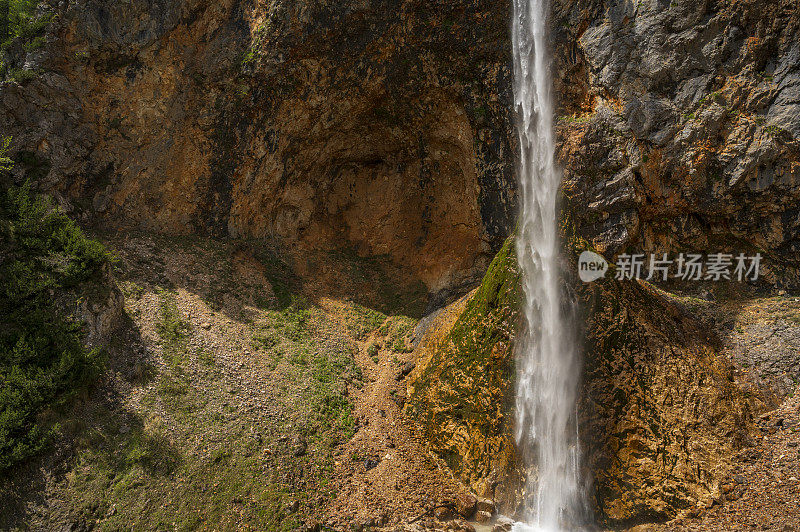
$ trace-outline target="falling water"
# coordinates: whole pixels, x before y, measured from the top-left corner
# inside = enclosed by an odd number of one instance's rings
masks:
[[[547,0],[514,0],[513,24],[514,86],[517,126],[521,153],[519,175],[522,212],[517,240],[517,251],[523,279],[526,327],[518,341],[517,441],[529,463],[535,466],[526,486],[524,518],[530,525],[517,525],[516,531],[532,530],[553,531],[578,529],[583,519],[582,489],[579,479],[579,454],[576,415],[576,392],[579,368],[577,347],[573,339],[574,305],[560,291],[557,195],[561,176],[554,163],[553,108],[546,36]]]

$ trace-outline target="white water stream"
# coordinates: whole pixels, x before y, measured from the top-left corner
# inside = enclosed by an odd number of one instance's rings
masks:
[[[546,27],[548,12],[547,0],[513,0],[514,7],[512,31],[514,66],[514,93],[521,158],[518,169],[521,215],[516,244],[525,297],[524,309],[526,325],[517,341],[517,442],[532,470],[526,486],[524,519],[527,524],[515,524],[515,531],[553,531],[578,530],[585,519],[583,491],[579,476],[580,450],[578,444],[576,415],[576,392],[579,370],[579,357],[574,335],[574,305],[561,290],[559,251],[557,198],[561,175],[554,163],[553,102]]]

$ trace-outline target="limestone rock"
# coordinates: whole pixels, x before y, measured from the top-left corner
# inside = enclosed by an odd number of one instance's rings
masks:
[[[462,493],[456,499],[455,503],[458,514],[465,518],[471,518],[476,511],[477,499],[475,496],[468,493]]]

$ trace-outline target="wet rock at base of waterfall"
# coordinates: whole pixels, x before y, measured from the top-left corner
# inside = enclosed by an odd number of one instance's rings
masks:
[[[465,518],[469,518],[473,516],[476,510],[477,504],[477,499],[474,495],[467,493],[463,493],[457,497],[455,503],[458,514]]]
[[[492,513],[480,510],[476,512],[474,519],[479,523],[484,524],[489,523],[492,519]]]
[[[457,519],[447,524],[446,529],[447,530],[455,532],[476,532],[475,528],[469,523],[459,519]]]
[[[490,514],[490,516],[494,514],[496,510],[496,504],[494,500],[486,498],[482,498],[477,501],[476,509],[480,511],[486,512]]]
[[[513,529],[514,521],[509,518],[503,516],[498,518],[492,529],[492,532],[509,532]]]

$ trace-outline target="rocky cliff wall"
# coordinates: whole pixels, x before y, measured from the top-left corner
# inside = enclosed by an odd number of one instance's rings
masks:
[[[12,60],[37,74],[32,80],[0,86],[0,131],[13,135],[20,180],[32,176],[76,215],[103,226],[275,241],[301,249],[353,249],[362,256],[387,255],[438,295],[462,291],[480,278],[514,224],[514,140],[507,2],[390,0],[331,2],[157,0],[132,2],[51,1],[55,18],[43,50],[23,51]],[[766,285],[797,286],[800,105],[799,13],[793,0],[771,2],[558,0],[553,5],[554,80],[559,98],[558,157],[564,171],[564,196],[577,236],[610,259],[621,250],[762,252]],[[702,328],[670,301],[643,287],[610,283],[586,294],[588,353],[583,405],[589,464],[595,478],[594,498],[601,517],[616,524],[663,518],[716,497],[731,451],[744,436],[733,427],[748,420],[748,408],[727,385],[729,374]],[[472,348],[455,336],[426,356],[430,389],[416,388],[412,396],[432,444],[465,482],[484,492],[499,480],[492,471],[516,468],[507,434],[510,346],[509,311],[488,289],[458,326],[471,328],[487,360],[462,367],[454,364]],[[475,432],[486,431],[486,444],[468,442]]]
[[[51,7],[57,15],[45,48],[18,61],[41,73],[23,86],[8,83],[2,88],[3,132],[15,136],[15,147],[36,155],[42,184],[97,224],[181,234],[196,233],[266,240],[318,249],[352,248],[361,256],[386,256],[405,266],[435,294],[478,281],[513,223],[514,189],[506,8],[505,3],[389,1],[318,2],[177,0],[169,2],[60,2]]]
[[[579,231],[594,247],[612,256],[626,248],[655,252],[698,251],[761,252],[765,257],[768,282],[796,286],[798,281],[797,249],[800,218],[797,202],[800,191],[800,15],[795,2],[657,1],[633,2],[556,2],[552,24],[558,39],[556,64],[558,73],[576,86],[563,106],[558,130],[561,141],[558,156],[564,168],[564,191]]]

